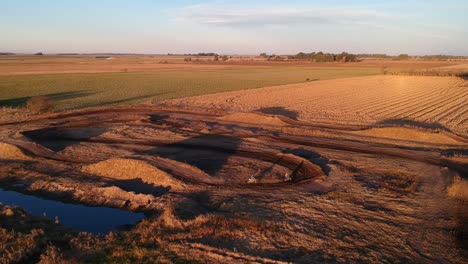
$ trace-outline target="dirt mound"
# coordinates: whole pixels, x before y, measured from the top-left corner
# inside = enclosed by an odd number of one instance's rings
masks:
[[[277,154],[277,156],[281,158],[280,164],[291,169],[292,169],[292,173],[291,178],[292,182],[298,182],[322,176],[324,176],[322,169],[318,166],[303,158],[292,154]]]
[[[23,153],[19,148],[13,145],[8,144],[4,143],[0,143],[0,159],[22,160],[29,160],[30,158]]]
[[[146,183],[161,186],[169,186],[174,189],[178,190],[184,188],[184,184],[171,176],[171,175],[151,165],[144,161],[130,159],[112,158],[95,164],[84,166],[81,171],[100,176],[119,180],[140,179]]]
[[[458,144],[462,143],[443,133],[435,133],[421,130],[417,129],[396,127],[388,127],[384,128],[375,128],[359,131],[352,132],[361,135],[377,137],[396,139],[415,141],[426,142],[438,143],[445,144]]]
[[[227,115],[219,118],[219,119],[227,121],[239,122],[248,123],[262,124],[267,125],[284,126],[288,125],[287,123],[283,121],[279,118],[275,116],[272,116],[255,113],[235,113],[233,114]]]

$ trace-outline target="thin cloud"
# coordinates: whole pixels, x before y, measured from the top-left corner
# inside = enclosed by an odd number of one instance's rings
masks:
[[[220,5],[213,5],[199,4],[176,9],[175,15],[177,19],[193,21],[200,24],[224,26],[251,26],[274,25],[283,25],[303,23],[326,24],[349,23],[361,23],[367,21],[374,21],[377,19],[389,16],[382,12],[370,9],[360,8],[298,8],[288,8],[278,7],[249,9],[224,6]]]

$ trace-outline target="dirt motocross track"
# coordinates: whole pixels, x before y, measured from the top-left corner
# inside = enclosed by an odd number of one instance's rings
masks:
[[[448,197],[446,189],[457,175],[466,177],[468,170],[466,159],[453,157],[454,153],[466,153],[467,139],[449,132],[418,131],[437,138],[442,134],[448,138],[447,143],[432,143],[365,135],[365,128],[319,127],[281,115],[268,115],[257,112],[237,113],[214,110],[143,105],[135,106],[82,110],[51,115],[34,120],[4,123],[0,130],[1,186],[6,188],[60,200],[97,206],[102,205],[146,212],[149,218],[127,233],[134,236],[158,220],[168,207],[175,207],[172,217],[184,227],[164,226],[173,231],[159,235],[177,255],[188,249],[192,258],[200,261],[229,262],[326,262],[371,261],[394,262],[401,261],[462,263],[467,260],[466,217],[459,200]],[[201,230],[209,225],[217,230],[207,233]],[[195,222],[203,218],[203,225]]]

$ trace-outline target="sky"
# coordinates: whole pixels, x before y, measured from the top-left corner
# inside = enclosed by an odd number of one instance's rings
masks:
[[[264,52],[271,54],[293,54],[312,51],[364,53],[383,53],[393,55],[404,53],[415,55],[435,54],[468,55],[468,0],[385,0],[330,0],[326,1],[304,0],[238,0],[234,1],[224,0],[170,0],[0,0],[0,52],[31,53],[37,52],[52,53],[94,53],[103,52],[156,54],[213,52],[221,54],[258,54]]]

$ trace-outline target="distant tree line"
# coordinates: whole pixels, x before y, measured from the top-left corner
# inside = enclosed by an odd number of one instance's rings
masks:
[[[221,60],[225,62],[226,61],[228,61],[230,57],[226,56],[228,55],[223,55],[221,56],[217,54],[211,55],[205,55],[208,54],[213,54],[211,53],[199,53],[196,55],[186,55],[189,56],[193,56],[198,57],[203,56],[209,56],[214,58],[207,61],[214,61],[216,62]],[[198,58],[196,58],[194,61],[191,57],[187,57],[183,59],[185,60],[183,61],[188,62],[192,62],[192,61],[198,62],[202,61]],[[199,54],[206,54],[204,55],[197,55]]]
[[[190,54],[182,54],[185,56],[212,56],[210,57],[215,56],[220,56],[216,53],[200,53],[192,54],[188,53]],[[170,55],[174,55],[172,54],[167,54]]]
[[[7,52],[0,52],[0,55],[15,55],[15,53]]]
[[[215,55],[214,57],[214,61],[219,61],[221,59],[222,61],[226,61],[230,58],[228,56],[224,55],[223,56]]]
[[[269,55],[265,53],[261,53],[259,56],[263,58],[265,58],[270,61],[284,61],[287,57],[274,54],[270,55]]]
[[[358,57],[356,55],[345,52],[344,52],[337,54],[320,52],[316,52],[308,53],[301,52],[297,54],[292,56],[287,57],[290,59],[305,60],[307,60],[317,62],[356,62],[358,61]]]
[[[359,58],[378,58],[383,59],[392,58],[392,56],[385,54],[357,54],[355,55]]]

